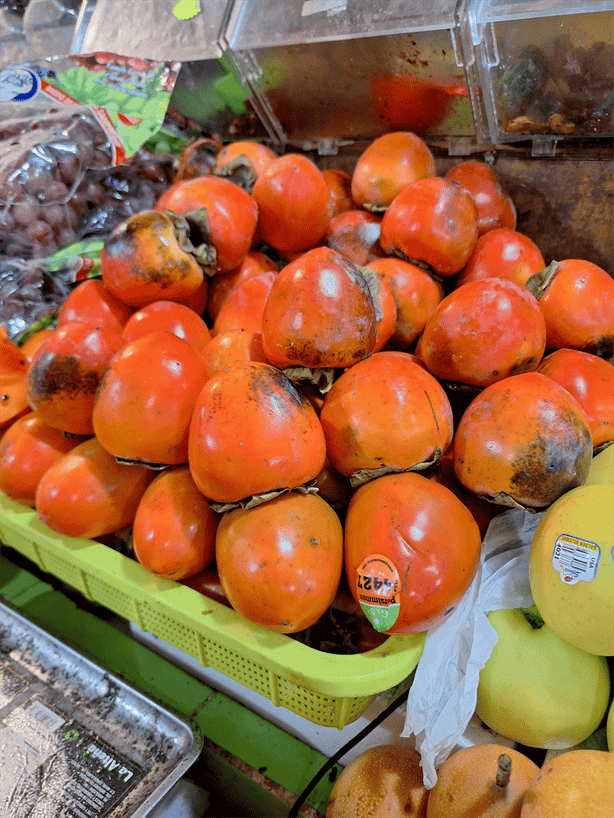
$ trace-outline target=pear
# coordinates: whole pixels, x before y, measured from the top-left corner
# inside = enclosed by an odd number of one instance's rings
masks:
[[[325,818],[365,818],[370,815],[379,818],[425,818],[428,793],[423,781],[419,752],[405,745],[377,745],[366,750],[351,760],[342,771],[330,793]]]
[[[605,818],[614,815],[614,753],[597,750],[580,749],[563,753],[547,761],[527,788],[519,818],[543,818],[550,815],[559,818]]]
[[[539,767],[525,755],[513,749],[494,743],[486,743],[463,748],[452,754],[439,768],[437,782],[428,795],[426,818],[516,818],[520,818],[522,803],[527,787],[539,772]]]
[[[531,747],[550,749],[568,749],[586,739],[600,724],[607,710],[611,692],[610,676],[606,660],[586,652],[564,640],[543,622],[534,608],[493,611],[487,616],[498,635],[498,641],[480,673],[476,704],[476,714],[488,727],[509,739]]]

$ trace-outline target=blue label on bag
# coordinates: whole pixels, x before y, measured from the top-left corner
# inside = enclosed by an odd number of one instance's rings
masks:
[[[0,74],[0,102],[21,101],[26,101],[36,96],[40,90],[41,86],[41,80],[38,74],[29,68],[22,66],[5,68]]]

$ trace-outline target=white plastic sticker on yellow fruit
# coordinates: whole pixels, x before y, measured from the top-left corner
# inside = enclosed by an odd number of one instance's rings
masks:
[[[568,585],[574,585],[580,581],[589,582],[595,579],[597,572],[601,555],[601,549],[596,543],[565,534],[561,534],[556,539],[552,557],[552,565],[559,573],[563,582]]]

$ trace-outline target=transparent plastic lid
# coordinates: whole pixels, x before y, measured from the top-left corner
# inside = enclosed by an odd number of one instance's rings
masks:
[[[230,47],[234,49],[257,48],[263,46],[283,45],[389,34],[402,31],[416,32],[453,28],[456,0],[416,0],[410,4],[405,0],[285,0],[281,2],[265,2],[261,0],[230,0],[230,19],[226,34]]]

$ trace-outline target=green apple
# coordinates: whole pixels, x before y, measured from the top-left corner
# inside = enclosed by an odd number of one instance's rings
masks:
[[[585,740],[600,724],[607,710],[610,698],[610,673],[605,658],[589,654],[561,639],[540,618],[536,608],[493,611],[487,615],[498,635],[498,641],[480,674],[477,697],[476,715],[489,727],[507,738],[535,748],[552,749],[567,749]]]
[[[614,701],[612,701],[609,708],[606,724],[606,735],[607,743],[609,751],[614,752]]]
[[[614,484],[592,484],[572,489],[561,496],[545,511],[536,529],[531,546],[529,562],[529,580],[534,602],[547,626],[562,638],[586,652],[601,656],[614,656]]]

